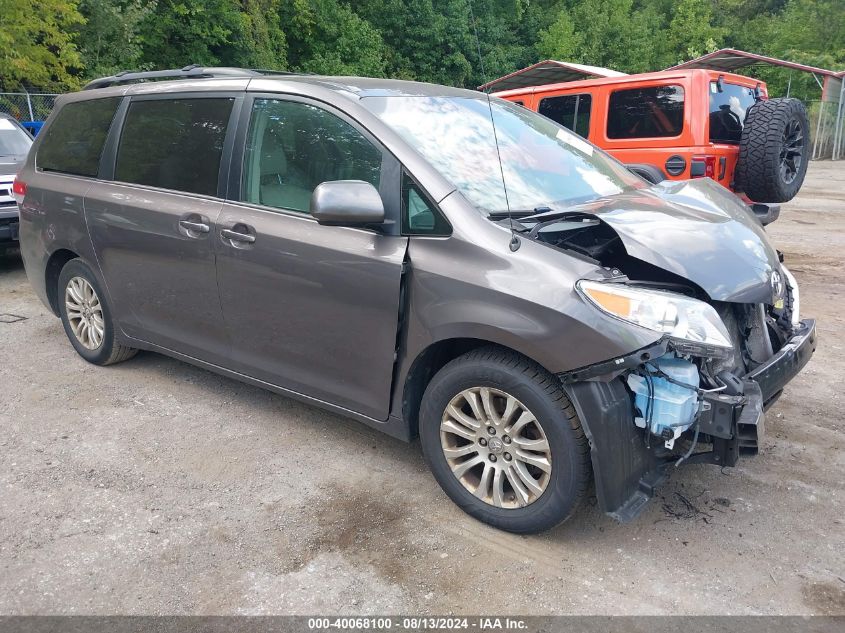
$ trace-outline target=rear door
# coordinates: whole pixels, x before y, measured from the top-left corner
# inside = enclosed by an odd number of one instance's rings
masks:
[[[229,352],[228,340],[218,296],[213,242],[222,205],[221,173],[224,153],[234,140],[234,128],[228,125],[242,96],[206,93],[133,97],[122,106],[125,113],[120,138],[105,161],[113,182],[102,182],[91,188],[84,202],[93,244],[123,329],[129,335],[208,362],[224,365]]]
[[[339,112],[321,104],[296,98],[256,97],[244,108],[241,174],[233,175],[241,194],[224,204],[215,238],[218,278],[223,311],[232,343],[232,362],[245,374],[379,420],[387,419],[396,346],[401,271],[408,241],[398,231],[399,165],[368,133]],[[390,222],[381,227],[349,228],[319,225],[309,214],[310,193],[321,182],[347,179],[364,180],[378,187]]]

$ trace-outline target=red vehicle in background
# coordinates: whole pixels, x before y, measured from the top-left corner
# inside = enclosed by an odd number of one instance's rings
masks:
[[[625,164],[633,171],[652,182],[709,177],[751,202],[762,203],[782,203],[794,198],[803,182],[808,162],[809,126],[805,109],[800,100],[789,98],[768,99],[765,84],[753,78],[729,73],[697,69],[598,78],[507,90],[493,94],[538,112],[581,135]],[[777,217],[777,206],[760,204],[754,208],[765,224]]]

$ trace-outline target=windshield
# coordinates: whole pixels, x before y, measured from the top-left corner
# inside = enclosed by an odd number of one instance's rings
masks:
[[[0,156],[19,155],[26,155],[32,142],[31,137],[24,131],[12,122],[4,118],[0,118]]]
[[[550,120],[529,110],[502,100],[481,98],[461,97],[371,97],[361,100],[363,104],[403,137],[468,198],[475,206],[490,212],[523,211],[546,207],[561,207],[619,193],[647,185],[617,162],[582,138]]]

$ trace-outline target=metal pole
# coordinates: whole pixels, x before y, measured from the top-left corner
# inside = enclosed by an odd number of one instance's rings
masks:
[[[832,160],[838,160],[840,157],[840,151],[843,138],[843,102],[845,102],[845,77],[841,78],[839,101],[837,113],[835,121],[835,127],[834,140],[832,154]]]
[[[819,140],[822,120],[824,112],[824,108],[825,102],[820,100],[820,105],[815,138],[814,137],[813,144],[813,150],[812,159],[818,159],[817,151],[817,147]]]
[[[32,122],[34,122],[34,116],[33,112],[32,105],[29,93],[25,91],[30,120]]]
[[[791,97],[790,96],[791,87],[792,75],[793,74],[791,68],[790,70],[786,95],[787,98]]]

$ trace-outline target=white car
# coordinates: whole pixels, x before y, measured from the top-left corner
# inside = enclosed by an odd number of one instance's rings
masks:
[[[13,184],[16,174],[24,162],[33,141],[29,133],[11,116],[0,113],[0,255],[9,249],[18,248],[18,231],[19,223],[17,206],[13,193]]]

